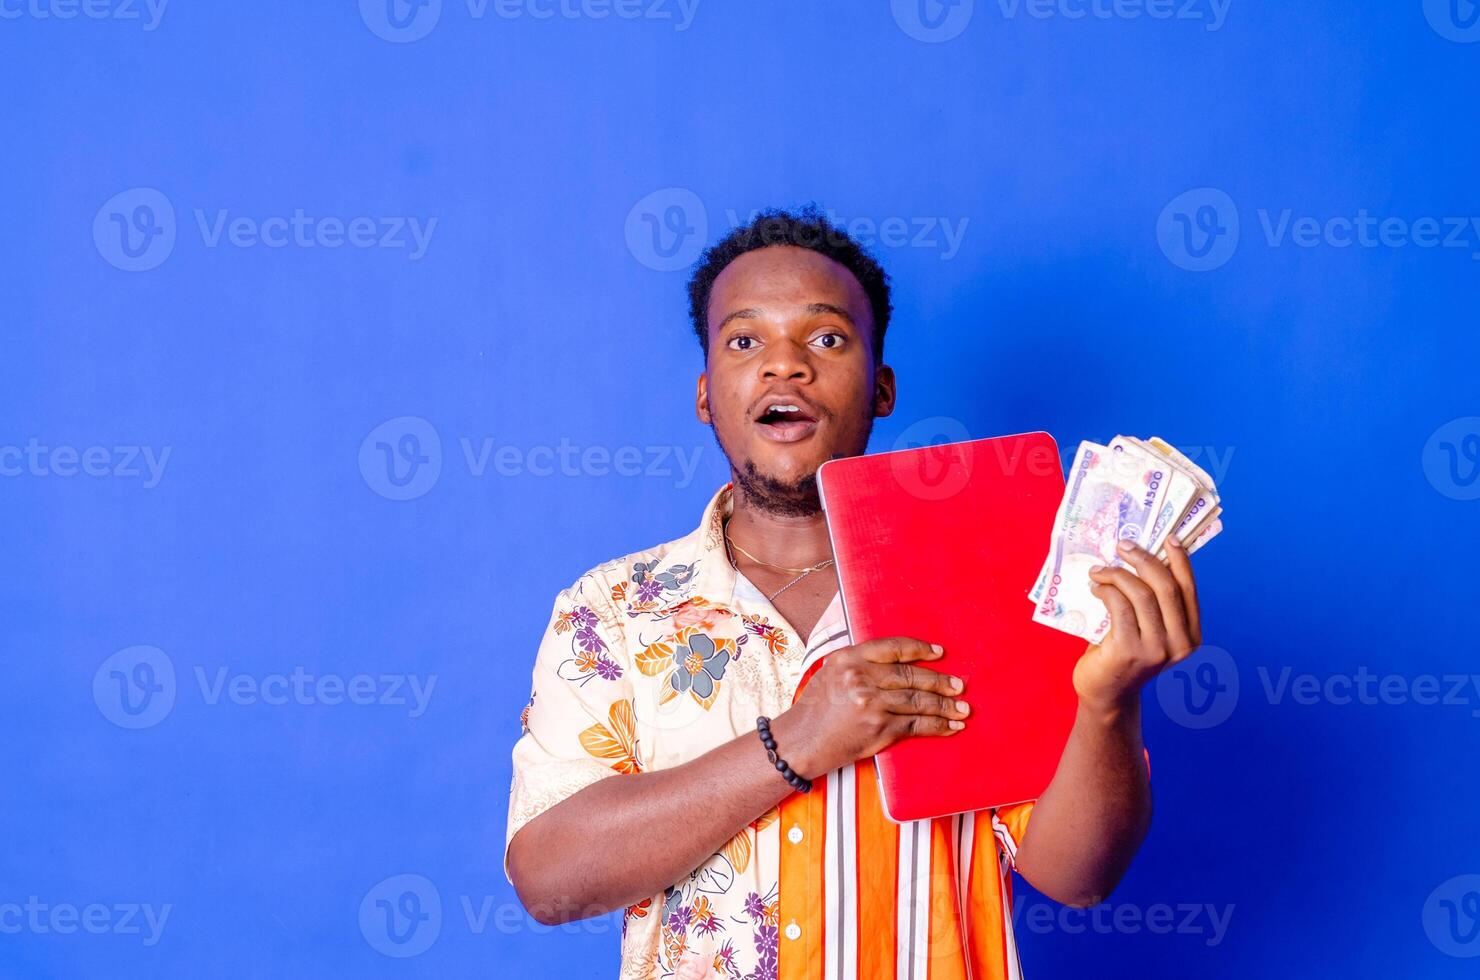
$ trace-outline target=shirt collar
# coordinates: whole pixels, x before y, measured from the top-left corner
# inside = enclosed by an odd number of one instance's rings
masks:
[[[735,598],[738,573],[730,562],[724,539],[724,523],[733,510],[733,483],[728,483],[717,491],[706,507],[698,527],[677,543],[665,558],[666,565],[689,565],[694,567],[693,589],[685,603],[699,597],[714,605],[732,605]],[[846,628],[840,592],[833,599],[814,628],[811,637],[797,637],[805,647],[810,640],[820,640]],[[755,595],[764,601],[764,596],[752,586]]]
[[[693,532],[678,541],[663,560],[668,566],[687,565],[693,567],[692,590],[688,598],[700,597],[713,604],[726,605],[732,601],[736,580],[736,572],[729,560],[724,541],[724,523],[732,509],[732,484],[727,483],[716,492],[706,507],[699,525]]]

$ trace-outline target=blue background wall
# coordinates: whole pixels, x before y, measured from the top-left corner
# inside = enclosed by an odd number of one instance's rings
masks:
[[[1045,428],[1062,443],[1156,432],[1199,456],[1226,491],[1229,532],[1198,558],[1210,651],[1145,694],[1157,797],[1156,827],[1134,869],[1099,918],[1060,914],[1025,890],[1018,928],[1031,977],[1470,976],[1480,951],[1475,564],[1480,535],[1480,194],[1475,177],[1480,32],[1470,0],[1271,3],[983,0],[701,4],[451,0],[387,12],[386,0],[240,3],[0,0],[4,235],[0,237],[0,619],[6,682],[0,689],[0,976],[615,976],[617,918],[546,930],[523,916],[500,870],[510,764],[536,643],[555,592],[598,561],[685,533],[726,469],[690,404],[699,358],[685,320],[683,266],[753,208],[815,200],[872,237],[898,288],[889,357],[901,376],[900,412],[877,428],[876,448]],[[377,900],[422,917],[386,931]]]

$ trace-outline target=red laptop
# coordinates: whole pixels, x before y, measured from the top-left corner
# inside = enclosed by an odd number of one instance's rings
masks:
[[[964,730],[954,735],[906,738],[875,756],[885,810],[892,819],[904,822],[1037,799],[1052,779],[1078,707],[1071,674],[1086,641],[1035,623],[1026,596],[1041,568],[1065,485],[1057,445],[1048,433],[1036,432],[828,461],[819,470],[819,484],[853,643],[900,634],[943,645],[946,654],[929,666],[964,678],[964,698],[973,706]]]

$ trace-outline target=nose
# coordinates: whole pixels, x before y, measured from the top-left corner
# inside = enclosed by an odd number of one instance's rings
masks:
[[[760,366],[762,379],[767,381],[786,380],[808,383],[815,377],[806,344],[788,340],[782,340],[768,345],[766,349],[766,355]]]

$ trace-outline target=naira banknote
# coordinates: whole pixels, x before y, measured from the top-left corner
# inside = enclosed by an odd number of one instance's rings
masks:
[[[1164,440],[1118,436],[1107,445],[1082,442],[1071,466],[1064,497],[1056,516],[1049,553],[1038,578],[1028,594],[1034,605],[1033,620],[1098,643],[1108,633],[1111,623],[1106,606],[1090,592],[1089,569],[1095,566],[1127,567],[1115,548],[1121,540],[1130,540],[1166,560],[1165,542],[1175,534],[1191,554],[1222,530],[1220,499],[1209,475]]]
[[[1189,554],[1196,552],[1222,530],[1221,514],[1222,510],[1212,477],[1181,452],[1158,436],[1144,442],[1145,448],[1162,453],[1175,466],[1191,477],[1199,486],[1200,492],[1188,509],[1174,532],[1187,548]],[[1165,561],[1166,553],[1164,546],[1156,552]]]
[[[1120,537],[1152,550],[1163,542],[1175,517],[1184,511],[1195,491],[1195,486],[1188,477],[1176,471],[1162,455],[1124,437],[1117,437],[1107,446],[1083,442],[1071,470],[1066,494],[1056,517],[1054,541],[1059,541],[1066,526],[1066,515],[1076,494],[1075,474],[1079,473],[1093,492],[1103,494],[1104,490],[1094,489],[1100,484],[1116,482],[1127,487],[1136,487],[1148,512],[1132,516],[1117,532]],[[1052,578],[1056,551],[1052,548],[1029,595],[1032,602],[1040,602]]]
[[[1150,463],[1155,469],[1151,476],[1154,485],[1159,481],[1165,481],[1165,491],[1161,497],[1149,531],[1141,535],[1138,543],[1155,554],[1174,529],[1174,520],[1186,513],[1198,491],[1198,485],[1192,476],[1173,465],[1171,461],[1139,440],[1118,435],[1109,445],[1112,452],[1133,455],[1141,464]]]
[[[1142,449],[1124,444],[1114,447],[1085,442],[1080,445],[1071,468],[1066,493],[1056,517],[1054,542],[1038,587],[1033,620],[1094,641],[1108,630],[1111,620],[1104,604],[1090,592],[1089,569],[1095,566],[1124,567],[1116,549],[1120,540],[1147,541],[1164,504],[1169,486],[1170,465],[1150,458]]]

